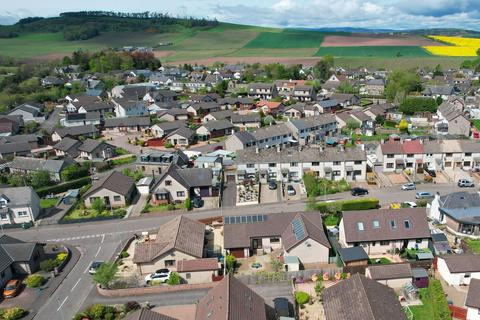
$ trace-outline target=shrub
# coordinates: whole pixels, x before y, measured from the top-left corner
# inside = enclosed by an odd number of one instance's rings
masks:
[[[130,256],[128,252],[124,251],[122,251],[119,255],[120,258],[122,259],[126,258]]]
[[[97,319],[103,319],[103,317],[105,313],[105,306],[101,304],[94,304],[89,308],[88,313],[92,318]]]
[[[41,286],[44,282],[45,281],[44,277],[41,276],[36,274],[32,274],[34,275],[30,275],[26,278],[25,283],[28,287],[32,288],[36,288]]]
[[[184,203],[185,209],[190,210],[192,206],[191,199],[189,198],[187,198]]]
[[[307,303],[309,302],[310,298],[309,294],[305,292],[300,291],[296,291],[298,292],[295,292],[295,300],[298,305],[302,306]]]
[[[56,260],[57,261],[60,263],[62,262],[67,258],[68,254],[69,253],[63,252],[62,252],[58,254],[57,253]]]
[[[86,177],[59,184],[51,186],[43,187],[38,188],[36,191],[39,197],[44,197],[47,195],[52,194],[56,194],[64,192],[70,190],[68,189],[73,189],[80,188],[90,183],[91,181],[90,177]]]
[[[136,161],[136,156],[134,155],[131,156],[122,158],[111,160],[111,163],[110,161],[111,166],[118,166],[120,165],[132,163]]]
[[[168,142],[166,142],[164,146],[166,148],[173,148],[174,146],[172,143]]]
[[[232,255],[229,254],[225,256],[225,264],[226,272],[229,273],[233,273],[235,269],[236,265],[236,258]]]
[[[317,203],[316,208],[319,211],[323,213],[335,213],[339,211],[365,210],[373,209],[377,208],[379,204],[379,200],[374,198],[365,198],[361,199],[345,200],[330,202],[323,202]]]
[[[126,314],[127,313],[131,311],[140,309],[140,307],[141,307],[139,303],[135,301],[129,301],[124,305],[125,309]]]
[[[172,272],[170,275],[169,279],[167,280],[167,284],[172,285],[179,285],[181,281],[181,279],[178,273],[176,272]]]
[[[92,209],[94,210],[99,214],[103,212],[105,210],[106,206],[104,200],[100,198],[96,198],[91,205]]]
[[[58,266],[58,264],[57,260],[51,259],[47,259],[41,262],[40,263],[40,268],[41,270],[46,272],[50,272],[54,270],[54,268]]]
[[[0,311],[0,319],[5,320],[17,320],[22,318],[25,313],[25,310],[17,307],[13,307],[15,308],[11,308],[3,310]]]

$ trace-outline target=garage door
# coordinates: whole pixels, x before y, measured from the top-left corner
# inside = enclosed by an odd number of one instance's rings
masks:
[[[244,249],[242,248],[238,249],[230,249],[230,254],[234,256],[236,258],[244,258]]]

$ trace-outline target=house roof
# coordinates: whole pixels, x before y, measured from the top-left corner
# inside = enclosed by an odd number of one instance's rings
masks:
[[[197,305],[196,315],[195,320],[257,320],[267,320],[266,311],[264,299],[240,281],[231,275],[227,275],[213,288],[204,296],[200,299]]]
[[[54,149],[57,149],[63,151],[67,151],[76,146],[78,146],[82,143],[80,141],[67,137],[63,138],[63,139],[53,146]]]
[[[0,270],[5,270],[11,263],[16,262],[24,262],[29,261],[32,257],[35,248],[37,244],[32,242],[25,242],[7,235],[0,235]]]
[[[430,230],[428,225],[426,213],[424,208],[404,208],[400,209],[385,209],[377,210],[347,211],[343,212],[342,222],[345,232],[346,243],[395,240],[414,239],[430,238]]]
[[[153,190],[155,190],[160,183],[168,176],[172,177],[174,179],[181,184],[186,188],[199,187],[211,186],[213,178],[213,171],[209,168],[179,168],[176,164],[172,163],[162,174],[159,178]]]
[[[463,192],[457,192],[446,195],[440,197],[439,202],[441,211],[457,221],[476,224],[480,224],[480,195],[477,193],[470,193],[461,191]]]
[[[470,283],[466,299],[465,304],[468,307],[480,309],[480,279],[472,278],[470,282]]]
[[[342,281],[328,288],[324,289],[323,294],[323,303],[325,312],[326,320],[406,320],[406,316],[400,303],[393,289],[357,273],[353,275],[348,279]]]
[[[251,133],[247,131],[238,131],[240,132],[236,132],[233,136],[234,136],[240,140],[243,144],[251,143],[255,141],[256,141],[255,136]]]
[[[287,224],[285,231],[282,234],[282,243],[284,248],[287,252],[299,244],[303,242],[308,239],[311,239],[323,245],[328,248],[331,248],[331,246],[323,228],[323,223],[321,219],[313,219],[316,221],[313,221],[304,215],[302,214],[297,214],[292,220],[290,224]]]
[[[411,140],[409,141],[404,141],[402,145],[403,150],[404,154],[424,154],[423,145],[419,140]]]
[[[117,171],[113,171],[94,183],[90,189],[88,190],[84,196],[86,198],[91,195],[102,189],[106,189],[112,191],[121,195],[126,196],[131,189],[135,184],[135,180],[132,178],[121,173]]]
[[[136,245],[133,260],[136,263],[143,263],[150,262],[171,250],[177,250],[195,257],[198,258],[202,258],[203,252],[205,228],[204,224],[184,216],[179,216],[164,224],[159,229],[156,238],[154,242],[142,243]]]
[[[403,148],[401,143],[397,141],[389,140],[382,144],[381,145],[381,149],[383,154],[396,154],[398,155],[403,154]]]
[[[77,136],[87,134],[98,133],[99,129],[94,126],[89,125],[87,126],[76,126],[72,127],[55,129],[55,131],[54,132],[58,134],[62,139],[66,136]],[[110,119],[106,119],[106,121],[108,120]]]
[[[369,258],[367,254],[362,246],[359,246],[355,247],[339,248],[338,251],[343,262],[346,263],[358,261],[368,260]]]
[[[178,135],[187,139],[190,139],[194,137],[196,133],[194,131],[187,127],[181,127],[177,129],[169,134],[168,134],[166,138],[168,138],[174,135]]]
[[[128,126],[150,126],[150,117],[134,116],[132,117],[125,117],[109,118],[105,119],[105,127],[109,127]]]
[[[444,260],[451,274],[452,273],[478,272],[480,272],[480,255],[468,254],[458,254],[454,255],[447,255],[438,257]]]
[[[81,151],[84,151],[89,153],[92,152],[101,146],[105,148],[107,147],[116,148],[116,147],[107,143],[103,141],[99,141],[91,139],[86,139],[78,149]]]
[[[367,267],[370,273],[371,279],[376,280],[401,279],[402,278],[412,278],[412,272],[411,267],[409,263],[405,263],[403,264],[398,264],[378,265],[374,265]]]
[[[217,270],[219,267],[217,258],[202,258],[204,259],[182,260],[177,261],[177,271],[180,272],[189,272],[202,271]]]
[[[0,197],[4,196],[8,199],[8,203],[15,206],[21,206],[26,205],[30,206],[34,201],[36,194],[32,187],[28,186],[22,187],[12,187],[0,188]]]
[[[38,171],[43,170],[51,172],[59,173],[64,167],[73,161],[61,160],[50,160],[40,159],[25,157],[20,157],[16,156],[13,161],[9,163],[8,167],[21,170],[34,171]]]
[[[236,114],[232,115],[231,118],[231,122],[235,124],[236,123],[251,123],[260,122],[261,120],[261,118],[259,114],[255,114],[254,113],[245,115]]]
[[[142,309],[137,310],[130,314],[124,319],[126,320],[177,320],[177,319],[158,313],[145,308],[140,308]]]
[[[258,215],[244,215],[241,217],[246,217],[250,216],[256,218],[248,222],[246,221],[238,223],[226,223],[224,226],[224,246],[226,249],[239,248],[244,248],[249,247],[252,238],[271,237],[282,237],[282,240],[286,242],[285,246],[291,248],[303,240],[297,240],[292,233],[294,231],[286,230],[294,227],[292,225],[293,220],[297,217],[297,213],[292,212],[288,213],[262,215],[262,221],[257,220]],[[329,244],[324,233],[321,215],[316,212],[306,212],[301,214],[301,221],[306,234],[313,239],[330,248]],[[236,216],[226,216],[225,219],[228,219]],[[285,234],[286,239],[283,240]]]
[[[8,143],[0,144],[0,154],[6,154],[23,152],[27,152],[31,151],[32,147],[31,146],[28,142],[17,142],[15,143]]]
[[[231,122],[226,120],[212,120],[214,121],[209,121],[203,124],[202,126],[208,130],[210,132],[222,130],[231,129],[233,128],[233,126]]]

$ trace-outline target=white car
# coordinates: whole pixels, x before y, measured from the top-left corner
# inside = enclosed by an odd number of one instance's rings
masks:
[[[401,188],[404,191],[411,190],[415,190],[416,188],[415,184],[413,183],[405,183],[407,184],[403,184]]]
[[[151,274],[147,275],[145,278],[145,282],[148,284],[154,281],[155,282],[159,282],[164,283],[169,279],[171,272],[171,271],[165,268],[166,269],[160,269]]]
[[[417,208],[417,204],[415,202],[407,201],[408,202],[403,202],[404,205],[410,208]]]

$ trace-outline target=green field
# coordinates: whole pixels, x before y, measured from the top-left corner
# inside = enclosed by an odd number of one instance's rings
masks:
[[[370,47],[362,46],[360,47],[320,47],[315,55],[318,56],[331,55],[335,57],[376,57],[383,58],[406,57],[428,57],[432,56],[420,47],[416,46],[374,46]]]
[[[315,48],[319,47],[323,40],[324,34],[319,32],[307,31],[285,31],[280,33],[268,32],[262,32],[254,39],[247,44],[246,44],[245,48],[271,48],[275,49],[296,48]]]

